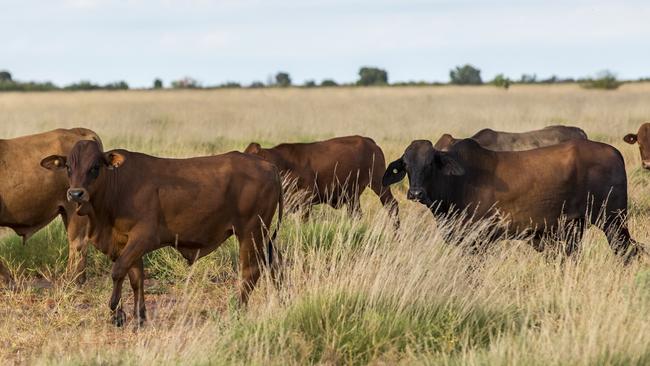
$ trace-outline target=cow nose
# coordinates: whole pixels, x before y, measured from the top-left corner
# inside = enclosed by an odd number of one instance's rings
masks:
[[[650,169],[650,161],[642,161],[642,167],[645,169]]]
[[[419,201],[423,199],[424,197],[424,191],[420,189],[409,189],[407,196],[407,198],[411,200],[415,200]]]
[[[69,189],[67,193],[67,197],[69,201],[79,201],[83,198],[84,194],[84,190],[82,189]]]

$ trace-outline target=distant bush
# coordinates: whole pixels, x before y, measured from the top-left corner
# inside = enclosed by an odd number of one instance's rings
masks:
[[[588,89],[595,89],[614,90],[618,88],[623,83],[618,80],[615,74],[611,72],[606,70],[598,74],[596,78],[591,79],[591,78],[586,79],[581,82],[581,87]]]
[[[156,89],[162,89],[164,87],[162,79],[156,78],[153,83],[153,88]]]
[[[307,88],[312,88],[317,86],[316,82],[313,80],[309,80],[305,81],[303,86]]]
[[[388,84],[388,74],[385,70],[374,67],[362,67],[359,71],[359,80],[357,81],[357,85],[364,86],[379,86]]]
[[[333,87],[338,86],[338,83],[335,81],[331,79],[325,79],[321,82],[320,86],[325,87]]]
[[[201,88],[200,84],[197,80],[190,77],[185,77],[185,78],[178,80],[172,82],[171,84],[172,88],[179,89],[190,89]]]
[[[115,81],[117,82],[109,83],[107,84],[102,87],[102,89],[109,90],[128,90],[129,86],[127,82],[123,81]]]
[[[285,72],[278,72],[275,77],[275,81],[276,85],[282,87],[286,87],[290,86],[292,82],[289,74]]]
[[[3,71],[0,71],[0,82],[11,82],[12,80],[12,74],[5,70],[1,70]]]
[[[455,70],[450,70],[450,79],[452,84],[461,85],[479,85],[483,83],[480,75],[481,71],[470,64],[467,64],[463,66],[457,66]]]
[[[241,88],[241,84],[237,82],[231,81],[229,81],[219,85],[218,88]]]
[[[63,89],[68,90],[76,91],[77,90],[96,90],[101,89],[101,86],[99,85],[86,80],[82,80],[82,81],[65,86]]]
[[[519,83],[527,84],[532,83],[536,83],[537,81],[537,75],[535,74],[522,74],[521,79],[520,77]]]
[[[508,89],[511,83],[511,80],[503,75],[504,74],[499,74],[495,76],[495,77],[490,83],[495,86],[498,87],[505,88],[503,89]]]

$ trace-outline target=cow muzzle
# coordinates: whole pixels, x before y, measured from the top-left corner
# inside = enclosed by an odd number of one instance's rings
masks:
[[[642,167],[645,169],[650,169],[650,161],[642,161]]]
[[[409,189],[407,193],[407,199],[419,202],[428,206],[432,203],[425,191],[421,189],[413,188],[414,189]]]
[[[69,202],[74,202],[79,204],[83,203],[88,202],[88,193],[86,189],[80,188],[70,188],[67,192],[67,198]]]

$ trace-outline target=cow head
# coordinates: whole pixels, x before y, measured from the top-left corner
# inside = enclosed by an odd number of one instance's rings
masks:
[[[416,140],[411,143],[404,153],[401,158],[389,164],[383,178],[382,182],[385,187],[400,181],[407,175],[409,179],[409,187],[407,198],[411,200],[418,201],[430,207],[433,203],[428,190],[434,180],[442,176],[457,176],[465,174],[465,171],[458,161],[447,152],[439,151],[435,149],[430,141],[422,140]]]
[[[624,136],[623,140],[630,144],[638,143],[641,156],[642,164],[643,169],[650,169],[650,123],[643,123],[640,127],[637,134],[628,134]]]
[[[50,170],[61,170],[66,169],[68,175],[70,187],[67,192],[67,200],[77,204],[77,213],[81,215],[87,215],[90,211],[89,203],[92,196],[102,184],[105,177],[105,171],[119,168],[125,161],[125,157],[121,154],[117,152],[112,152],[104,153],[98,143],[94,141],[79,141],[74,146],[70,152],[68,157],[56,155],[49,156],[41,161],[41,166]]]

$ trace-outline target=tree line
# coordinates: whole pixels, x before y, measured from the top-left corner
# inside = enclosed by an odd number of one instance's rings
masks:
[[[507,89],[513,84],[541,84],[578,83],[585,88],[608,89],[616,89],[623,83],[615,74],[609,71],[604,71],[593,77],[574,79],[554,76],[544,79],[538,79],[535,74],[523,74],[519,79],[512,79],[502,74],[496,75],[493,79],[486,82],[481,78],[481,70],[470,64],[464,64],[449,71],[449,83],[421,81],[394,82],[390,83],[387,71],[378,67],[364,66],[359,69],[357,82],[351,83],[339,83],[332,79],[325,79],[319,82],[315,80],[307,80],[301,84],[294,84],[290,74],[284,71],[278,72],[266,82],[255,81],[247,85],[232,81],[212,86],[204,86],[196,79],[187,77],[172,81],[167,86],[161,78],[154,79],[151,89],[205,89],[228,88],[302,87],[306,88],[348,86],[407,86],[456,85],[479,85],[488,84]],[[0,71],[0,91],[42,91],[65,90],[127,90],[131,87],[124,81],[118,81],[102,85],[88,81],[82,81],[63,86],[59,86],[49,82],[21,81],[15,80],[9,71]],[[650,81],[650,78],[643,78],[636,80],[629,80],[625,82],[640,81]]]

